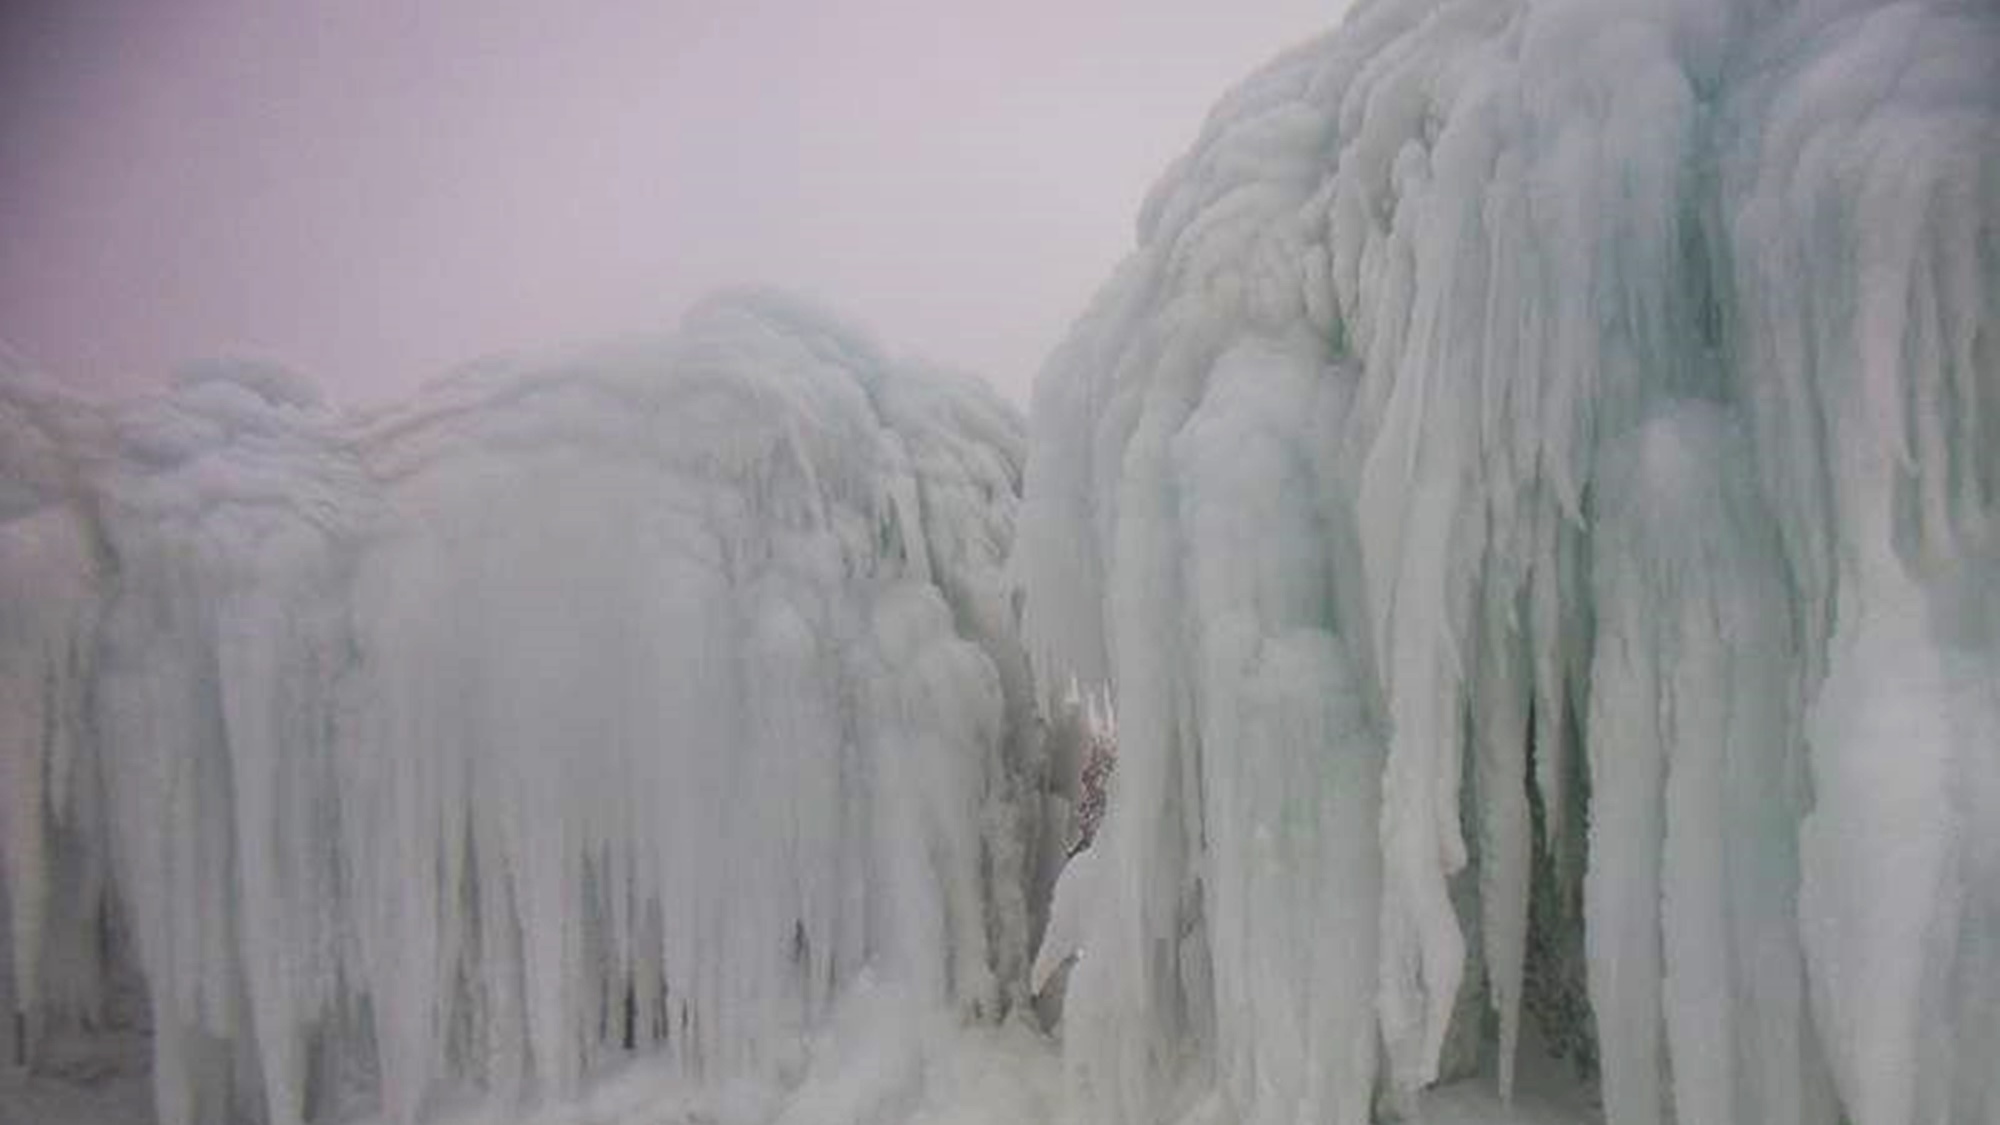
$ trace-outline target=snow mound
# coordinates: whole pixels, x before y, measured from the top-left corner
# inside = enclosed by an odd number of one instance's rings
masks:
[[[1024,439],[1018,418],[982,387],[891,359],[856,332],[788,297],[746,292],[704,304],[673,335],[467,368],[402,408],[357,419],[332,412],[294,375],[237,361],[198,368],[162,398],[111,408],[73,403],[22,377],[0,380],[6,500],[0,516],[0,840],[14,1028],[0,1046],[29,1061],[64,1034],[105,1022],[106,983],[136,965],[149,1003],[156,1109],[162,1125],[257,1119],[278,1125],[372,1113],[400,1123],[480,1104],[559,1103],[632,1057],[701,1084],[796,1082],[817,1031],[865,976],[909,1019],[997,1016],[1018,999],[1028,951],[1024,842],[1034,836],[1015,726],[1029,699],[1000,570],[1011,542]]]
[[[1490,1068],[1509,1091],[1518,1042],[1534,1033],[1597,1082],[1610,1125],[1975,1122],[2000,1112],[2000,577],[2000,15],[1988,4],[1613,0],[1376,0],[1358,5],[1339,33],[1284,56],[1233,92],[1146,203],[1137,246],[1047,365],[1036,387],[1017,571],[1027,592],[1024,634],[1045,686],[1077,678],[1115,688],[1122,755],[1098,862],[1123,874],[1090,903],[1066,1011],[1067,1064],[1080,1122],[1169,1120],[1212,1090],[1221,1121],[1361,1123],[1448,1077]]]

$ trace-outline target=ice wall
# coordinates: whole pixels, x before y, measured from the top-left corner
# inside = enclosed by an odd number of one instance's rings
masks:
[[[979,385],[896,361],[825,315],[769,293],[705,304],[673,336],[469,368],[428,388],[408,407],[359,419],[328,411],[297,378],[257,364],[206,365],[157,402],[90,409],[20,379],[0,381],[7,458],[0,502],[0,794],[12,988],[29,1036],[95,1019],[89,987],[122,952],[137,959],[149,992],[161,1123],[332,1120],[359,1110],[412,1121],[468,1099],[562,1097],[614,1060],[647,1053],[702,1079],[796,1080],[810,1037],[858,979],[914,1011],[994,1014],[1017,999],[1028,947],[1027,855],[1037,832],[1024,743],[1028,679],[1000,579],[1020,486],[1023,439],[1019,417]],[[108,931],[119,948],[78,947]]]
[[[1136,247],[1046,367],[1036,388],[1020,547],[1027,640],[1041,676],[1114,685],[1122,746],[1100,864],[1122,873],[1094,903],[1072,983],[1065,1044],[1078,1121],[1362,1122],[1445,1075],[1490,1067],[1505,1090],[1523,1037],[1551,1042],[1599,1078],[1610,1125],[2000,1121],[2000,242],[2000,13],[1985,3],[1656,0],[1375,0],[1232,91],[1143,208]]]

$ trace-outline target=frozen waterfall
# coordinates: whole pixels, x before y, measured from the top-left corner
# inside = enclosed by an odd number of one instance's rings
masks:
[[[146,1013],[160,1125],[431,1120],[466,1106],[581,1105],[631,1058],[689,1083],[743,1079],[780,1098],[704,1118],[651,1104],[576,1120],[801,1125],[1063,1120],[1078,1125],[1335,1125],[1485,1118],[1443,1083],[1475,1075],[1508,1098],[1554,1081],[1611,1125],[2000,1125],[2000,10],[1989,0],[1359,0],[1338,31],[1285,55],[1232,91],[1143,207],[1136,246],[1043,369],[1028,425],[976,385],[894,359],[822,314],[770,293],[711,300],[671,336],[468,367],[391,412],[341,415],[289,373],[249,362],[202,365],[160,398],[108,407],[0,375],[0,1011],[4,1059]],[[1066,883],[1056,881],[1086,724],[1059,704],[1079,691],[1117,712],[1108,813]],[[1029,1027],[1029,995],[1068,966],[1054,1046]],[[938,1090],[974,1097],[983,1116],[954,1117]]]
[[[144,976],[161,1124],[328,1121],[359,1111],[413,1121],[464,1099],[565,1098],[589,1075],[635,1051],[704,1079],[741,1075],[796,1080],[808,1042],[855,989],[925,1012],[999,1013],[1025,978],[1033,823],[1024,817],[1026,672],[1000,579],[1021,480],[1019,416],[978,385],[892,361],[848,328],[768,293],[712,301],[672,337],[468,368],[426,390],[411,407],[356,420],[323,408],[297,379],[257,364],[212,364],[186,374],[172,395],[112,410],[79,404],[22,379],[0,382],[0,585],[0,838],[17,1028],[5,1033],[8,1060],[32,1055],[46,1028],[93,1024],[122,965]]]
[[[1017,568],[1027,592],[1025,638],[1040,675],[1114,687],[1122,751],[1099,863],[1121,873],[1092,903],[1080,964],[1068,997],[1065,1055],[1077,1122],[1364,1123],[1443,1078],[1489,1069],[1505,1091],[1525,1041],[1597,1077],[1609,1125],[1968,1125],[2000,1121],[2000,362],[2000,12],[1984,3],[1654,0],[1363,0],[1337,34],[1292,52],[1235,89],[1146,203],[1137,247],[1046,367],[1036,388]]]

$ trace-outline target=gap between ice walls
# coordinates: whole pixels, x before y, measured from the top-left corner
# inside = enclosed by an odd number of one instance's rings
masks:
[[[1106,686],[1117,703],[1120,760],[1090,873],[1079,944],[1062,1030],[1074,1121],[1352,1124],[1422,1110],[1420,1089],[1483,1070],[1506,1092],[1529,1063],[1596,1087],[1609,1125],[1989,1125],[2000,1120],[2000,65],[2000,10],[1989,4],[1796,0],[1363,0],[1334,35],[1291,52],[1232,91],[1144,205],[1136,247],[1041,373],[1015,567],[1027,593],[1023,634],[1040,677]]]
[[[12,1024],[0,1040],[11,1066],[74,1034],[149,1024],[161,1125],[428,1118],[457,1106],[564,1100],[621,1059],[643,1056],[702,1081],[796,1082],[813,1034],[853,995],[904,1020],[997,1018],[1022,1000],[1038,839],[1026,667],[999,579],[1020,489],[1024,439],[1018,414],[976,383],[891,361],[850,329],[779,295],[750,293],[698,308],[673,337],[460,370],[403,409],[357,420],[326,411],[294,376],[254,364],[205,365],[160,399],[113,409],[80,404],[23,379],[0,382],[0,583],[0,812]]]

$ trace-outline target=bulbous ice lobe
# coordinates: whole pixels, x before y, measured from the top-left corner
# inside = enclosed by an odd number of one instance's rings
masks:
[[[1037,384],[1020,546],[1027,646],[1047,683],[1075,676],[1116,689],[1122,755],[1099,863],[1126,873],[1090,912],[1068,1003],[1066,1054],[1082,1120],[1355,1121],[1443,1077],[1491,1066],[1506,1090],[1520,1040],[1544,1039],[1597,1075],[1610,1123],[1987,1121],[2000,1109],[2000,928],[2000,429],[2000,15],[1978,3],[1377,0],[1236,88],[1146,203],[1135,249],[1050,361]]]
[[[0,382],[9,456],[0,549],[5,881],[15,1001],[29,1032],[95,1018],[87,983],[136,958],[150,998],[158,1116],[167,1125],[253,1117],[283,1124],[373,1108],[398,1121],[427,1116],[454,1096],[558,1096],[628,1052],[653,1053],[699,1077],[796,1078],[809,1037],[859,978],[913,1010],[997,1013],[1017,999],[1027,959],[1029,814],[1025,667],[1000,579],[1021,480],[1020,420],[980,385],[891,359],[849,328],[788,298],[751,292],[704,304],[671,336],[470,367],[430,386],[410,406],[357,419],[329,411],[300,379],[255,363],[204,364],[162,398],[114,409],[80,405],[22,378]]]

